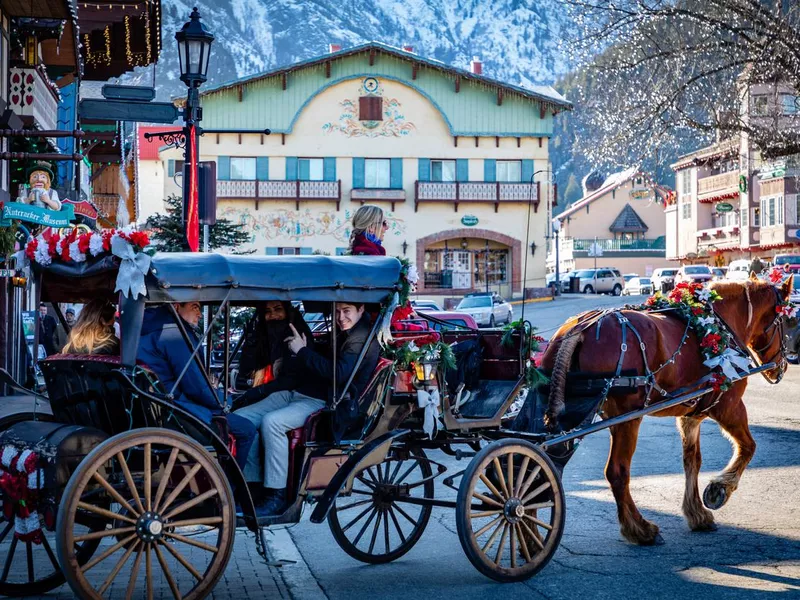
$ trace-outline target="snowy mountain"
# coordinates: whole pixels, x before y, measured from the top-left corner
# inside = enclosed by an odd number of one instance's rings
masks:
[[[175,33],[188,18],[193,6],[197,6],[205,24],[216,35],[209,70],[209,86],[324,54],[331,42],[345,48],[373,40],[396,46],[412,45],[416,53],[467,69],[472,56],[479,56],[483,61],[485,75],[519,85],[551,84],[568,69],[557,46],[566,26],[563,5],[556,0],[162,0],[162,24],[163,48],[156,74],[159,100],[181,94],[185,89],[179,79]],[[152,81],[151,69],[139,69],[132,79],[144,84]]]

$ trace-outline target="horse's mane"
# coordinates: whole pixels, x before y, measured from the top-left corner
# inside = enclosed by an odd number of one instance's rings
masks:
[[[741,294],[748,287],[752,295],[754,292],[757,294],[764,290],[768,290],[772,287],[770,283],[760,280],[755,280],[749,279],[745,281],[718,281],[710,283],[710,288],[719,293],[723,300],[726,299],[726,295],[731,296]]]

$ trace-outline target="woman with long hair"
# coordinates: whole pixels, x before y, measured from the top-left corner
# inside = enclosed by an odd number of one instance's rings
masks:
[[[365,204],[358,209],[353,216],[352,223],[352,231],[350,237],[348,255],[386,255],[386,251],[382,244],[388,225],[386,221],[383,209],[374,205]]]
[[[116,308],[109,300],[95,299],[86,304],[81,311],[79,316],[69,335],[68,342],[61,351],[66,354],[114,355],[119,354],[119,340],[116,336],[114,330]]]

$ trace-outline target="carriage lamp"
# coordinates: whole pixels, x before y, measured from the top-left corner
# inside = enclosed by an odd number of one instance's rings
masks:
[[[22,288],[26,287],[27,283],[27,279],[21,272],[17,272],[12,276],[11,281],[13,287],[18,287]]]
[[[425,360],[414,363],[416,377],[419,382],[425,384],[429,384],[435,381],[436,371],[437,371],[438,361],[432,360]]]
[[[174,35],[177,41],[180,67],[180,78],[189,88],[195,88],[206,81],[211,45],[215,38],[200,21],[200,14],[195,6],[190,16],[190,20]]]

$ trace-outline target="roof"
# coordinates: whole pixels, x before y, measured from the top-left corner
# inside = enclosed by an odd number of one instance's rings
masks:
[[[468,70],[453,67],[437,60],[428,58],[376,41],[371,42],[319,56],[227,82],[219,85],[202,89],[201,96],[237,87],[241,85],[311,67],[357,54],[373,51],[382,53],[415,63],[453,75],[496,87],[529,99],[540,101],[552,106],[554,110],[572,110],[572,103],[550,86],[541,85],[531,86],[518,86],[482,75],[475,74]]]
[[[630,204],[626,204],[625,206],[609,228],[610,232],[645,232],[649,229],[646,224],[636,212]]]
[[[147,126],[137,125],[136,141],[139,160],[160,160],[159,156],[159,152],[163,145],[158,139],[148,140],[144,138],[144,133],[158,133],[175,130],[177,126]]]
[[[603,196],[609,192],[621,186],[635,177],[639,172],[638,166],[634,166],[620,172],[613,174],[606,178],[602,186],[598,189],[588,194],[574,203],[554,218],[562,220]]]
[[[681,156],[679,156],[677,161],[669,166],[676,171],[696,165],[717,158],[725,156],[738,154],[740,146],[740,140],[737,138],[730,138]]]

